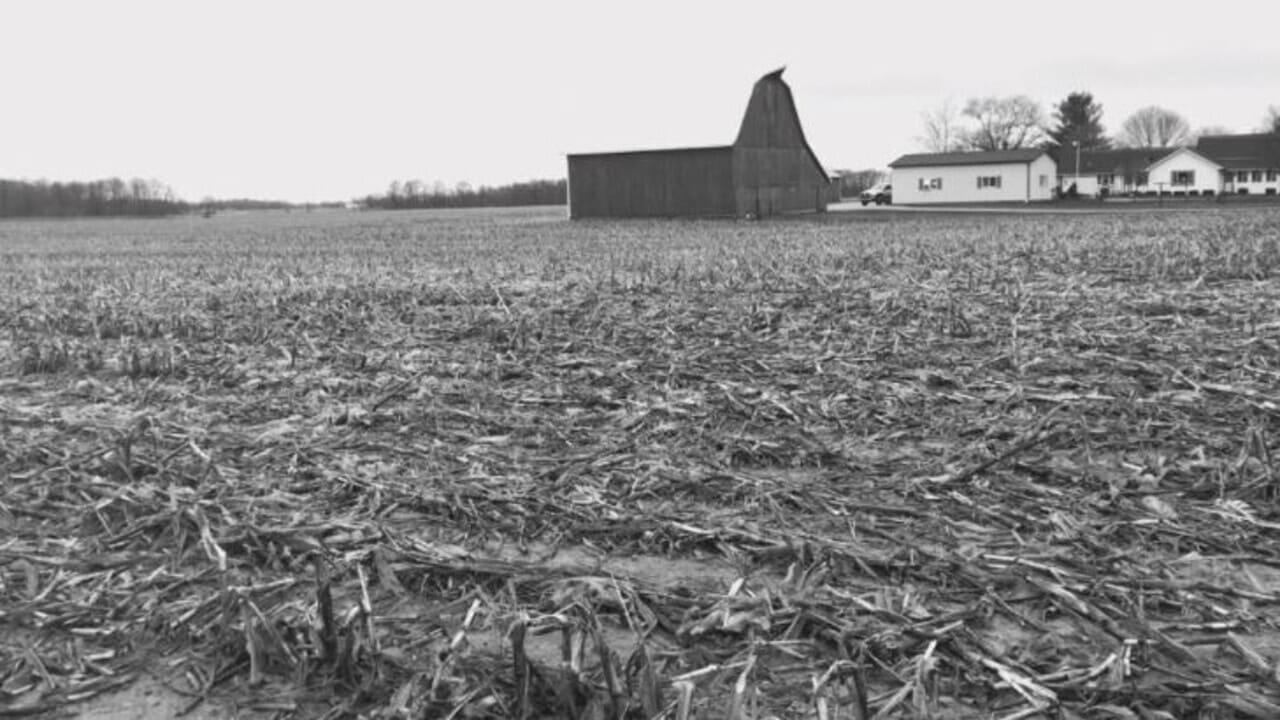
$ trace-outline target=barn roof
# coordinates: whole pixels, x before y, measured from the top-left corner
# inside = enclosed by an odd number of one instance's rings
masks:
[[[580,157],[629,156],[667,154],[677,153],[681,154],[700,153],[711,153],[731,151],[733,146],[729,145],[719,145],[715,146],[702,146],[647,149],[616,151],[581,153],[572,153],[567,156],[571,158]]]
[[[1178,148],[1166,147],[1125,148],[1102,150],[1082,150],[1079,154],[1079,169],[1076,168],[1077,153],[1070,147],[1064,147],[1059,150],[1058,175],[1126,174],[1144,171],[1152,164],[1174,152]]]
[[[738,135],[732,145],[699,145],[629,149],[617,151],[612,150],[569,153],[568,157],[638,156],[655,154],[721,152],[729,150],[736,146],[753,146],[759,138],[755,137],[759,128],[752,126],[753,104],[768,103],[764,98],[770,86],[774,86],[785,99],[786,110],[793,121],[801,142],[809,158],[820,173],[828,175],[827,171],[808,142],[799,119],[793,95],[789,85],[781,78],[786,66],[762,75],[754,84],[750,99],[740,118]]]
[[[735,146],[746,147],[769,144],[762,135],[769,131],[752,120],[765,115],[761,106],[769,102],[767,97],[769,86],[775,86],[782,97],[800,143],[816,169],[825,176],[829,174],[808,142],[799,118],[794,96],[789,86],[782,78],[785,66],[763,75],[754,85],[752,95],[744,112]]]
[[[1220,135],[1208,135],[1200,138],[1195,148],[1198,153],[1229,169],[1263,169],[1280,168],[1280,134],[1267,133]]]
[[[953,152],[943,153],[920,153],[903,155],[888,165],[892,168],[950,166],[1029,163],[1047,153],[1047,151],[1036,148],[1010,150]]]

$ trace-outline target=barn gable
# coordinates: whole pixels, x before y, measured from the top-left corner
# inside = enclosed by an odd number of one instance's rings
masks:
[[[739,148],[784,148],[803,149],[816,173],[826,172],[805,137],[791,89],[782,78],[785,67],[762,76],[755,84],[734,145]]]

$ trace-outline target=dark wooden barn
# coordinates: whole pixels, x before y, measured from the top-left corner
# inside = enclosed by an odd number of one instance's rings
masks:
[[[667,217],[766,216],[783,213],[823,211],[830,196],[830,179],[805,139],[791,91],[779,69],[762,77],[755,84],[735,143],[724,146],[568,155],[569,217]]]

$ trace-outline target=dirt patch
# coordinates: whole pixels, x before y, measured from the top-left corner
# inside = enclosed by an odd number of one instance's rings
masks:
[[[170,720],[190,708],[182,717],[188,720],[224,720],[235,717],[252,717],[209,701],[191,707],[193,698],[179,693],[150,678],[143,678],[120,690],[98,696],[83,703],[68,706],[72,716],[81,720]]]
[[[733,566],[721,559],[670,558],[645,554],[626,556],[604,555],[579,545],[574,546],[552,547],[541,543],[529,544],[522,549],[506,543],[485,546],[473,555],[479,559],[531,564],[540,568],[577,574],[624,578],[637,581],[662,589],[684,588],[700,592],[725,592],[740,574]]]

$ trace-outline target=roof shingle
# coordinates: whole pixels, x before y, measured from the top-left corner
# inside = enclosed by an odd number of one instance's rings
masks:
[[[973,165],[1029,163],[1047,152],[1037,148],[1023,149],[991,151],[975,151],[940,153],[920,153],[903,155],[888,165],[892,168]]]
[[[1173,152],[1178,148],[1168,147],[1127,148],[1104,150],[1082,150],[1079,154],[1079,169],[1075,168],[1077,155],[1072,147],[1064,147],[1059,150],[1058,171],[1059,176],[1077,175],[1113,174],[1126,175],[1144,171],[1152,164]]]
[[[1195,148],[1197,152],[1213,160],[1227,169],[1280,169],[1280,134],[1267,133],[1220,135],[1208,135],[1200,138]]]

